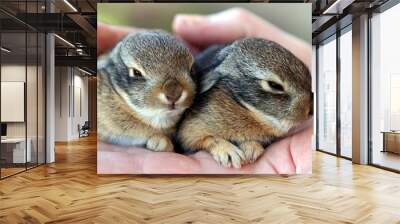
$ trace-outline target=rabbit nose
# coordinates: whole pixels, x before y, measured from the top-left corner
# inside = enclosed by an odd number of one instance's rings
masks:
[[[175,91],[173,92],[175,93],[170,94],[166,94],[166,99],[167,97],[168,102],[172,103],[172,104],[178,101],[178,100],[182,94],[182,91],[179,92]]]
[[[173,104],[177,102],[180,98],[182,94],[183,90],[182,86],[176,81],[172,80],[168,80],[163,87],[166,100],[167,98],[168,103]]]

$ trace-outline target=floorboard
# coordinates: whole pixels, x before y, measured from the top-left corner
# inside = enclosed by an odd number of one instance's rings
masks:
[[[369,166],[354,165],[350,161],[338,158],[316,151],[313,160],[313,174],[284,177],[278,176],[136,176],[123,175],[101,176],[96,174],[96,138],[93,136],[66,144],[58,143],[56,147],[56,163],[39,167],[0,181],[0,223],[212,223],[400,223],[400,175]]]

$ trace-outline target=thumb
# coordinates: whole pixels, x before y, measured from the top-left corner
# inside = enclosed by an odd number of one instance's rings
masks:
[[[204,47],[214,44],[225,43],[233,41],[239,38],[242,38],[248,36],[253,36],[253,27],[248,23],[252,23],[249,12],[239,9],[231,9],[225,11],[207,16],[178,14],[174,17],[172,28],[175,33],[183,39],[195,46]]]
[[[217,13],[206,16],[196,15],[190,15],[180,14],[175,17],[173,23],[173,29],[176,34],[192,44],[197,44],[207,46],[210,44],[230,42],[243,37],[256,37],[263,38],[275,41],[279,39],[284,32],[278,28],[248,11],[240,8],[233,8]]]
[[[191,45],[200,48],[204,48],[213,44],[218,44],[231,42],[237,39],[245,37],[254,37],[267,39],[275,42],[281,45],[290,51],[301,60],[310,68],[311,66],[311,49],[310,45],[295,37],[287,33],[270,23],[248,11],[240,8],[233,8],[218,13],[206,16],[196,15],[188,15],[182,14],[176,15],[173,21],[172,28],[176,35],[180,37]]]

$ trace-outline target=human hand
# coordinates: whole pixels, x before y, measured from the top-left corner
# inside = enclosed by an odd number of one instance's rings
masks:
[[[183,14],[175,16],[172,26],[175,34],[188,44],[194,51],[200,51],[211,45],[216,44],[228,43],[241,38],[248,37],[255,37],[267,39],[275,42],[281,45],[293,53],[297,57],[310,69],[311,67],[311,45],[281,30],[272,24],[266,21],[246,10],[239,8],[233,8],[211,15],[206,16],[198,15],[185,15]],[[270,146],[264,155],[256,162],[257,164],[265,162],[263,159],[268,154],[268,161],[279,161],[284,164],[292,164],[298,166],[307,166],[306,163],[311,163],[311,148],[312,131],[308,131],[308,135],[303,133],[296,133],[292,136],[281,140],[279,143],[283,147],[286,145],[289,148],[282,148],[280,152],[276,151],[274,144]],[[293,138],[297,139],[302,136],[304,145],[294,145],[286,144]],[[309,156],[310,158],[305,158],[297,163],[293,163],[289,158],[299,158],[297,157]],[[276,170],[279,174],[283,170]],[[312,130],[311,125],[308,129]],[[311,170],[311,164],[308,166]],[[290,156],[286,153],[289,152]]]
[[[189,15],[181,14],[175,16],[172,27],[175,34],[182,39],[195,51],[201,50],[213,44],[228,43],[240,38],[249,37],[255,37],[267,39],[275,42],[281,45],[290,51],[304,63],[309,69],[311,66],[311,45],[287,33],[270,23],[244,9],[238,8],[233,8],[218,13],[206,16],[198,15]]]
[[[139,147],[127,147],[112,145],[102,142],[98,142],[97,168],[98,174],[307,174],[311,173],[311,148],[312,120],[310,120],[297,130],[295,134],[290,136],[269,146],[265,152],[255,163],[246,165],[239,169],[223,167],[216,163],[212,156],[203,150],[189,156],[168,152],[155,152]]]
[[[225,168],[217,164],[207,152],[199,152],[189,156],[166,152],[154,152],[138,147],[124,147],[98,142],[98,173],[106,174],[113,173],[124,174],[207,174],[237,174],[241,173],[256,174],[284,174],[311,173],[311,147],[312,123],[311,119],[287,137],[270,145],[262,156],[253,164],[245,165],[241,169]],[[241,9],[232,9],[210,16],[177,15],[173,23],[173,29],[177,36],[183,39],[194,51],[203,49],[212,44],[230,42],[241,37],[260,37],[275,41],[288,49],[309,67],[311,62],[311,48],[305,43],[293,37],[254,15]],[[139,29],[111,26],[99,23],[98,28],[98,52],[102,53],[114,45],[124,36]]]
[[[119,41],[128,34],[134,32],[140,31],[141,29],[136,28],[132,27],[118,26],[105,24],[100,22],[98,22],[97,27],[97,55],[99,55],[114,47],[118,42]]]

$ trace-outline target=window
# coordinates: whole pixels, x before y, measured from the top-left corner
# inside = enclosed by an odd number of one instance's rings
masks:
[[[0,64],[1,98],[2,102],[0,108],[1,116],[2,137],[0,148],[0,178],[4,178],[41,164],[45,163],[45,56],[45,34],[29,26],[6,13],[0,12],[0,41],[1,51]],[[17,6],[21,17],[28,14],[25,13],[39,13],[43,12],[40,6],[44,4],[44,1],[24,2],[9,1],[0,3],[0,7],[9,5],[12,10]]]
[[[340,37],[340,154],[345,157],[352,158],[352,33],[351,26],[344,30]]]
[[[318,149],[324,151],[332,153],[336,153],[336,74],[336,41],[335,37],[332,37],[331,40],[324,44],[319,46],[318,51],[318,100],[317,104],[318,108]]]
[[[400,20],[400,5],[397,5],[381,13],[374,15],[371,19],[371,38],[372,44],[371,53],[371,97],[370,102],[371,106],[370,117],[372,123],[371,130],[372,151],[370,155],[371,162],[376,165],[382,166],[400,171],[400,102],[399,98],[400,94],[400,66],[398,54],[400,51],[400,31],[397,27]]]

